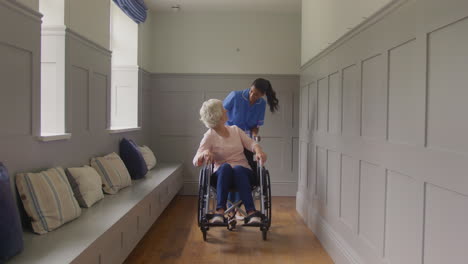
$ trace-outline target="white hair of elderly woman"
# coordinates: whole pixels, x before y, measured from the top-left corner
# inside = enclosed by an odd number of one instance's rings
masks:
[[[216,127],[222,118],[224,113],[223,112],[223,104],[221,100],[215,99],[210,99],[206,101],[205,101],[202,106],[200,110],[200,119],[204,124],[207,128],[212,128]]]

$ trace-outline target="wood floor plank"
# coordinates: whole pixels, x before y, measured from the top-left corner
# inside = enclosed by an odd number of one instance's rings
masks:
[[[309,230],[295,210],[295,197],[273,197],[272,204],[272,211],[273,219],[271,228],[268,234],[268,240],[263,242],[259,228],[249,228],[238,226],[237,230],[231,232],[224,228],[212,228],[208,231],[207,242],[203,241],[201,233],[197,225],[197,196],[177,196],[166,209],[129,256],[125,262],[127,264],[163,263],[172,264],[206,264],[215,263],[236,264],[240,263],[247,264],[272,263],[285,264],[292,263],[328,264],[333,262],[313,233]]]

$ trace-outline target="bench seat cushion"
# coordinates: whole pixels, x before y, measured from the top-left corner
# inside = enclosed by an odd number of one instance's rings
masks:
[[[120,156],[129,172],[132,179],[141,179],[147,174],[148,170],[146,163],[140,150],[136,144],[131,140],[123,138],[120,143]]]
[[[131,179],[128,171],[124,163],[116,153],[112,153],[103,157],[96,157],[91,160],[91,165],[99,174],[101,176],[103,187],[104,192],[108,194],[116,194],[119,190],[131,185]]]
[[[102,189],[102,183],[100,175],[96,171],[95,169],[89,166],[83,166],[85,167],[73,168],[67,168],[67,176],[72,188],[76,198],[81,207],[88,208],[98,201],[104,198],[104,195]]]
[[[157,160],[153,152],[148,146],[144,145],[144,146],[139,147],[139,149],[144,159],[147,166],[148,171],[149,170],[153,169],[156,165],[157,164]]]
[[[16,185],[25,210],[31,220],[33,231],[39,234],[44,234],[56,229],[66,223],[80,216],[81,210],[72,190],[64,171],[61,167],[57,167],[36,173],[21,173],[16,176]]]

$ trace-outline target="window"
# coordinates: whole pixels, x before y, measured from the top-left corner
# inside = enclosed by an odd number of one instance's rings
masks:
[[[45,141],[59,139],[69,138],[70,134],[66,134],[65,119],[65,34],[66,28],[64,24],[64,0],[41,0],[39,4],[40,11],[43,15],[41,43],[41,124],[40,139]]]
[[[139,89],[138,80],[139,70],[137,58],[138,56],[138,25],[132,20],[117,6],[111,1],[111,39],[112,61],[111,99],[111,130],[125,130],[139,127],[138,121],[139,105]]]

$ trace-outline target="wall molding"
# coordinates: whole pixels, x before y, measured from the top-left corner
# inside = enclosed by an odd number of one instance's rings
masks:
[[[304,192],[297,191],[296,201],[296,209],[314,234],[320,241],[327,252],[331,256],[335,263],[346,264],[365,264],[356,252],[352,248],[332,227],[318,212],[313,206],[315,204],[309,200]]]
[[[262,77],[269,79],[297,79],[301,76],[298,74],[268,74],[260,73],[256,74],[246,73],[245,74],[241,73],[236,74],[226,73],[151,73],[153,79],[172,78],[211,78],[218,79],[216,78],[222,79],[226,78],[237,79],[251,78],[253,79]]]
[[[66,28],[66,31],[67,35],[85,45],[99,52],[108,57],[111,57],[112,53],[112,51],[93,41],[87,38],[73,30],[69,28]]]
[[[139,65],[112,65],[112,70],[123,71],[134,72],[142,70],[137,66]]]
[[[66,36],[66,26],[60,25],[53,26],[49,25],[42,25],[41,31],[41,35],[44,36]]]
[[[151,75],[154,74],[149,71],[141,67],[138,67],[138,70],[142,73],[147,75]]]
[[[318,61],[326,56],[336,49],[344,44],[356,36],[360,33],[373,25],[378,22],[382,20],[401,6],[411,0],[394,0],[383,7],[373,15],[356,26],[320,52],[311,58],[305,63],[300,67],[300,71],[302,72],[307,68]]]
[[[315,235],[319,238],[322,244],[327,251],[331,256],[336,263],[357,264],[365,264],[358,255],[346,241],[337,233],[334,230],[318,212],[315,208],[311,207],[309,209],[310,215],[317,221],[316,226],[316,230],[313,230]]]
[[[25,5],[14,0],[0,0],[0,5],[2,5],[10,9],[11,10],[23,15],[28,18],[34,20],[32,21],[37,21],[42,22],[42,18],[43,16],[41,13],[30,8]]]

